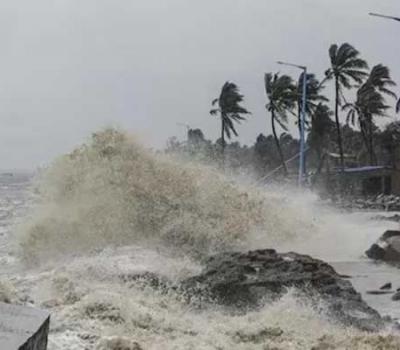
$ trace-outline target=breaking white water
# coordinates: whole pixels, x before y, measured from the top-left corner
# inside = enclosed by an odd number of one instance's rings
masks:
[[[28,304],[48,309],[52,314],[49,350],[95,349],[99,350],[134,349],[357,349],[400,349],[400,339],[389,331],[379,334],[367,334],[337,325],[320,310],[311,309],[306,300],[299,300],[292,291],[279,301],[244,315],[232,315],[218,308],[200,310],[182,300],[172,292],[165,294],[120,278],[125,274],[144,271],[154,272],[176,281],[201,271],[201,259],[211,253],[229,249],[243,250],[266,248],[310,254],[334,264],[339,272],[353,276],[351,281],[371,305],[382,313],[398,317],[398,305],[387,296],[367,296],[364,291],[377,288],[389,281],[400,288],[398,270],[383,264],[370,263],[362,254],[387,228],[397,228],[395,223],[371,221],[372,213],[343,213],[323,204],[312,193],[299,193],[292,189],[259,188],[226,178],[213,169],[167,158],[144,149],[128,136],[114,130],[107,130],[99,133],[71,154],[60,158],[36,180],[27,175],[0,175],[0,300]]]

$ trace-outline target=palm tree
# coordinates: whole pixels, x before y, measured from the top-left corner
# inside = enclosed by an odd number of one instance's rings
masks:
[[[343,43],[339,48],[336,44],[331,45],[329,52],[331,66],[325,73],[327,81],[333,79],[335,83],[335,119],[337,134],[337,142],[339,150],[341,168],[344,169],[344,159],[342,138],[341,134],[339,116],[339,106],[342,105],[343,95],[343,88],[348,89],[352,87],[351,83],[353,82],[361,84],[368,74],[365,70],[368,68],[366,61],[360,58],[360,53],[354,47],[347,43]]]
[[[348,110],[347,120],[354,124],[356,116],[363,140],[369,155],[371,165],[376,163],[376,158],[373,143],[373,137],[374,133],[377,128],[374,122],[374,117],[382,117],[387,116],[386,111],[390,106],[386,104],[384,94],[397,99],[396,93],[389,89],[397,84],[391,79],[389,68],[380,64],[373,67],[366,82],[358,89],[356,101],[353,103],[348,103],[344,105],[343,109]]]
[[[357,121],[360,129],[363,140],[370,158],[370,164],[375,164],[375,157],[373,147],[373,133],[376,128],[373,118],[375,116],[386,116],[386,110],[390,107],[385,104],[384,97],[370,85],[364,84],[357,90],[357,97],[355,103],[346,103],[343,107],[344,110],[348,110],[347,121],[353,124]]]
[[[240,123],[241,121],[247,119],[242,115],[251,113],[239,104],[243,101],[243,95],[240,94],[239,89],[237,85],[228,81],[223,85],[221,91],[220,96],[212,101],[212,106],[218,104],[218,108],[212,109],[210,112],[211,115],[219,115],[221,120],[221,140],[222,152],[224,155],[225,145],[225,135],[229,140],[232,136],[232,132],[235,136],[238,136],[234,123]]]
[[[372,86],[378,91],[383,94],[385,94],[396,99],[397,95],[389,88],[396,86],[396,83],[392,80],[390,75],[390,71],[388,67],[381,64],[378,64],[373,67],[365,84],[369,84]]]
[[[281,147],[276,131],[276,127],[275,123],[279,124],[283,130],[287,131],[287,113],[294,109],[296,101],[296,87],[293,82],[292,78],[286,75],[279,76],[279,74],[266,73],[264,77],[264,81],[266,94],[269,101],[266,105],[266,109],[271,113],[271,124],[276,146],[278,151],[282,166],[285,176],[288,173]]]

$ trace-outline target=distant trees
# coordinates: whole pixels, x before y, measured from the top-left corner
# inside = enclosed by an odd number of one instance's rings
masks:
[[[380,136],[380,142],[384,150],[388,153],[389,157],[389,162],[393,164],[396,162],[396,149],[400,144],[400,121],[396,121],[388,124],[384,129]]]
[[[319,103],[315,109],[314,113],[312,115],[312,121],[310,130],[309,135],[308,142],[310,146],[315,152],[319,163],[322,161],[323,154],[325,150],[329,149],[330,141],[330,135],[335,129],[335,123],[330,119],[333,113],[327,105]]]
[[[336,44],[331,45],[329,52],[331,67],[325,72],[326,80],[333,80],[335,87],[335,118],[337,137],[337,142],[339,150],[341,167],[344,168],[344,155],[342,138],[340,126],[339,113],[339,107],[344,102],[343,91],[344,88],[349,89],[352,87],[351,83],[354,82],[361,84],[368,74],[366,71],[368,65],[366,61],[360,58],[360,53],[354,47],[347,43],[343,43],[340,47]]]
[[[228,81],[223,86],[220,93],[219,97],[212,101],[212,106],[216,106],[219,108],[215,108],[210,111],[210,115],[219,115],[221,122],[221,142],[222,152],[224,155],[225,145],[226,147],[225,139],[225,135],[229,140],[232,136],[232,132],[235,136],[239,136],[235,128],[235,123],[240,123],[241,121],[247,119],[242,115],[250,114],[241,104],[243,101],[243,95],[240,94],[239,89],[237,85]]]
[[[187,135],[189,144],[198,145],[205,142],[205,139],[204,134],[201,129],[188,129]]]
[[[262,133],[257,136],[256,141],[254,145],[255,167],[261,174],[267,173],[266,172],[271,169],[274,168],[281,163],[280,159],[276,152],[275,141],[272,135],[266,136]]]
[[[286,75],[279,76],[279,74],[265,73],[264,80],[265,90],[268,101],[265,108],[271,113],[271,125],[273,134],[283,170],[285,175],[288,173],[280,143],[277,135],[275,122],[279,124],[283,130],[287,131],[288,112],[293,110],[295,106],[296,87],[293,82],[292,78]]]
[[[306,124],[308,135],[306,142],[311,150],[307,157],[307,163],[320,170],[326,152],[340,152],[340,168],[344,168],[344,149],[351,150],[353,164],[387,164],[387,154],[393,155],[400,141],[399,122],[389,124],[383,131],[378,126],[380,117],[388,116],[391,104],[387,102],[388,97],[396,99],[396,111],[400,113],[400,103],[393,89],[396,85],[391,77],[389,68],[381,64],[375,65],[369,72],[367,62],[361,58],[358,50],[348,43],[340,45],[334,44],[329,49],[330,68],[325,71],[325,76],[321,83],[315,74],[307,73],[306,80]],[[267,73],[264,76],[264,86],[267,99],[265,107],[270,116],[271,130],[272,135],[259,134],[254,144],[250,146],[241,145],[237,142],[226,143],[226,139],[230,139],[234,135],[238,137],[237,124],[244,120],[250,112],[242,105],[243,97],[237,85],[228,81],[222,87],[219,97],[213,100],[210,114],[218,116],[221,122],[221,137],[215,142],[208,140],[200,129],[189,129],[187,141],[179,142],[175,137],[169,140],[167,152],[178,153],[189,158],[221,165],[221,149],[224,160],[223,164],[231,169],[238,169],[242,167],[252,168],[262,176],[269,172],[279,174],[274,171],[280,164],[284,175],[288,175],[288,166],[294,170],[298,165],[297,155],[300,141],[288,133],[289,116],[294,117],[295,123],[300,124],[303,99],[303,72],[297,82],[287,75]],[[329,99],[322,93],[327,81],[334,82],[334,101],[332,110],[328,105]],[[355,91],[354,98],[345,99],[346,90]],[[346,124],[340,121],[340,111],[346,111]],[[279,133],[279,127],[284,131]],[[288,163],[285,159],[293,160]]]

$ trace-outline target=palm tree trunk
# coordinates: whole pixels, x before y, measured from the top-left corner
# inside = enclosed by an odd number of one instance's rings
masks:
[[[224,158],[225,148],[225,125],[224,118],[225,117],[221,116],[221,144],[222,154]]]
[[[338,78],[335,78],[335,120],[337,132],[337,141],[339,150],[340,158],[340,163],[341,169],[343,172],[344,166],[344,158],[343,149],[342,138],[339,119],[339,83]]]
[[[277,148],[278,152],[281,162],[284,173],[284,177],[288,175],[288,171],[284,159],[281,147],[280,148],[280,143],[276,133],[275,122],[275,114],[274,110],[271,111],[272,119],[271,117],[272,130]]]
[[[369,145],[365,123],[364,121],[360,119],[359,123],[360,125],[360,130],[364,144],[366,148],[368,153],[369,153]]]

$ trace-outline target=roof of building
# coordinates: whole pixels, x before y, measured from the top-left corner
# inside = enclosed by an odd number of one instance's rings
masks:
[[[332,158],[335,158],[340,159],[340,157],[341,157],[339,153],[329,152],[326,153]],[[356,156],[351,154],[343,154],[343,158],[346,159],[356,159]]]
[[[382,170],[392,170],[392,168],[387,166],[362,166],[364,167],[346,168],[343,171],[346,173],[359,173],[372,172]]]

